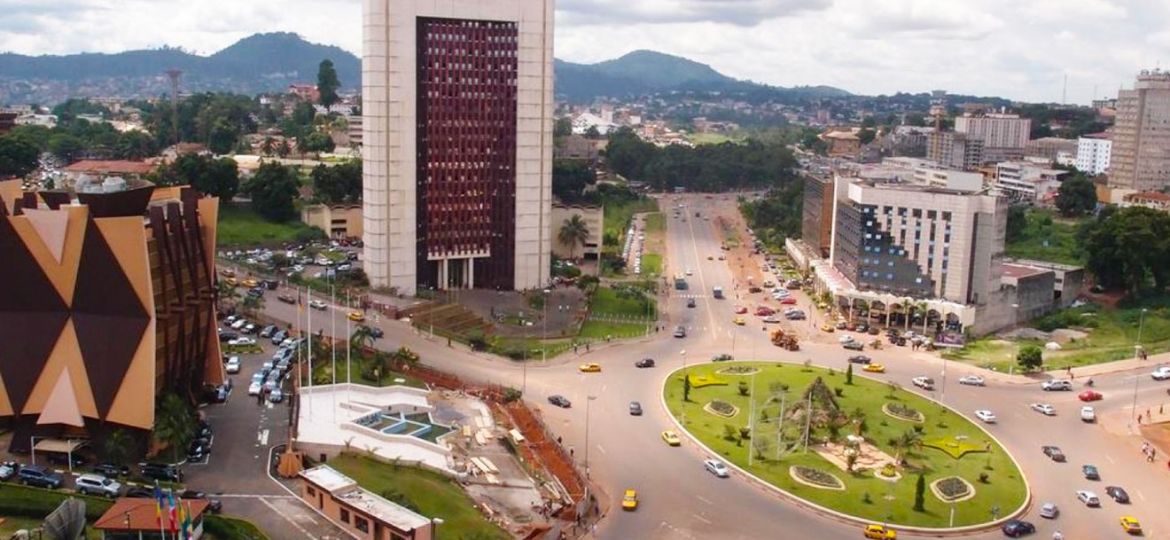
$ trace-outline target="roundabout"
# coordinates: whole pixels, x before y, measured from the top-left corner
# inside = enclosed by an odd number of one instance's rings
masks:
[[[710,453],[786,494],[860,522],[879,522],[916,529],[974,528],[987,526],[1024,508],[1029,490],[1018,465],[993,437],[977,425],[940,404],[898,387],[848,373],[806,365],[759,361],[693,365],[666,376],[662,398],[673,420]]]

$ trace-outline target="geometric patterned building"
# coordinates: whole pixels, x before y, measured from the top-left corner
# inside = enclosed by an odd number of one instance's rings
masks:
[[[172,391],[194,404],[205,384],[220,384],[224,381],[215,326],[214,250],[218,199],[200,199],[192,188],[157,188],[150,186],[114,193],[68,195],[62,192],[21,193],[18,182],[0,183],[0,278],[0,344],[0,415],[14,428],[12,450],[27,450],[31,436],[87,438],[99,444],[113,428],[129,428],[143,435],[153,428],[156,397]]]

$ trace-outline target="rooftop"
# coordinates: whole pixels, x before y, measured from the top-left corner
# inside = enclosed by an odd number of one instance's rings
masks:
[[[1170,202],[1170,194],[1167,194],[1159,192],[1141,192],[1124,195],[1124,199],[1127,201],[1142,200],[1149,200],[1163,202]]]
[[[309,481],[332,494],[339,490],[356,486],[355,481],[328,466],[323,465],[303,471],[300,474]]]
[[[159,527],[156,515],[156,501],[152,498],[120,498],[93,524],[95,528],[102,530],[128,531],[157,531]],[[192,515],[193,519],[203,514],[210,503],[206,499],[180,499],[176,498],[176,502]]]
[[[63,171],[81,173],[143,175],[147,174],[154,170],[154,165],[149,163],[144,162],[121,160],[109,160],[105,161],[95,160],[83,160],[70,165]]]
[[[321,465],[299,473],[303,478],[329,492],[352,507],[384,522],[406,531],[422,528],[430,524],[432,520],[358,486],[355,481],[327,465]]]
[[[1003,276],[1006,277],[1019,279],[1039,275],[1049,272],[1051,271],[1049,270],[1028,266],[1004,263],[1002,267]]]

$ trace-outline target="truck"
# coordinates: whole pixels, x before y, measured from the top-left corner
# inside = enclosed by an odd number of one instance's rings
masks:
[[[674,288],[677,290],[688,290],[688,285],[684,275],[680,273],[675,275],[674,280]]]
[[[716,299],[723,299],[724,297],[723,292],[723,288],[719,286],[715,286],[713,289],[713,297]]]

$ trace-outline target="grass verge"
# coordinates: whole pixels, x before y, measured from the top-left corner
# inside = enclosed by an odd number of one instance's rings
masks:
[[[415,468],[385,464],[363,456],[347,454],[333,459],[328,464],[355,480],[359,485],[372,492],[414,509],[419,513],[429,518],[442,518],[444,522],[439,531],[440,537],[451,538],[473,538],[485,540],[510,538],[506,533],[485,519],[475,505],[474,501],[454,482],[436,473]]]
[[[927,483],[949,476],[960,476],[977,489],[973,498],[954,504],[956,527],[992,521],[994,509],[1001,517],[1018,508],[1025,500],[1026,488],[1021,472],[1006,452],[974,423],[915,394],[855,375],[850,386],[841,372],[790,365],[732,362],[696,365],[689,369],[690,375],[727,380],[728,384],[691,388],[689,402],[683,402],[683,379],[678,371],[669,378],[663,392],[670,412],[678,419],[685,410],[686,429],[716,453],[775,486],[814,503],[864,519],[895,524],[929,527],[948,527],[950,506],[927,491],[924,511],[913,510],[917,470],[923,471]],[[898,455],[898,439],[909,433],[919,444],[908,444],[905,456],[911,467],[900,468],[901,478],[893,482],[880,479],[870,471],[849,473],[810,450],[806,452],[795,442],[802,440],[804,425],[802,414],[805,390],[818,377],[841,394],[833,397],[841,412],[854,421],[838,423],[835,430],[829,427],[828,416],[816,411],[811,431],[811,440],[841,439],[856,432],[858,424],[866,441],[892,457]],[[795,466],[812,468],[835,475],[846,487],[840,491],[816,488],[795,481],[788,471]],[[942,438],[973,444],[987,450],[955,459],[946,453],[920,444]],[[900,404],[920,412],[926,419],[921,424],[900,420],[883,413],[882,406],[888,403]],[[755,400],[742,394],[738,382],[752,383],[752,377],[716,372],[740,366],[760,369],[754,378]],[[732,418],[722,418],[703,408],[713,400],[725,401],[739,410]],[[738,428],[747,426],[752,409],[757,414],[754,437],[741,441]],[[767,442],[756,448],[751,467],[748,463],[748,447],[756,439]],[[781,395],[785,396],[784,422],[779,424]],[[828,405],[817,405],[815,410],[826,411]]]
[[[274,245],[297,240],[300,236],[310,234],[310,227],[299,221],[292,221],[284,223],[274,223],[266,221],[246,205],[224,204],[220,206],[217,236],[218,245],[222,247],[231,246],[249,246]]]
[[[268,540],[268,536],[261,531],[256,525],[246,520],[223,516],[209,515],[204,517],[204,531],[214,540]]]
[[[1005,249],[1006,255],[1013,258],[1030,259],[1076,265],[1083,264],[1076,241],[1076,223],[1054,219],[1054,214],[1046,210],[1032,209],[1026,213],[1026,225],[1020,237],[1006,244]]]

